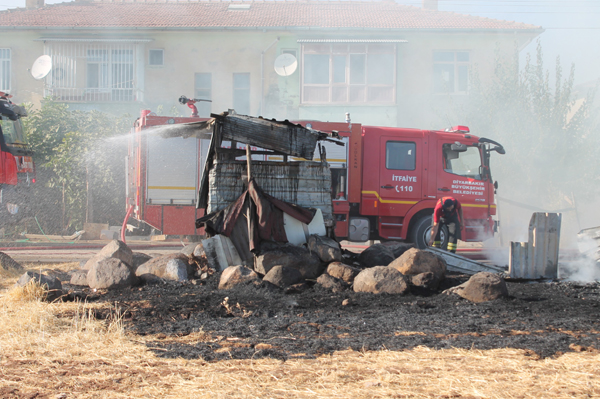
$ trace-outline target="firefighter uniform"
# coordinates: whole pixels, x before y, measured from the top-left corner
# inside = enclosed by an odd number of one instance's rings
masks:
[[[461,238],[462,208],[459,201],[452,197],[444,197],[439,200],[434,209],[433,218],[433,228],[432,235],[435,231],[435,237],[433,241],[432,247],[441,248],[441,226],[446,225],[448,229],[449,236],[447,241],[447,245],[444,249],[454,253],[456,252],[457,244],[457,240]]]

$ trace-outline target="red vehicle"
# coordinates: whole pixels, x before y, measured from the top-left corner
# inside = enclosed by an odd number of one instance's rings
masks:
[[[462,203],[466,229],[461,233],[464,241],[481,241],[492,236],[496,230],[494,193],[497,183],[493,182],[490,169],[490,153],[494,151],[503,154],[504,148],[493,140],[473,136],[466,127],[458,126],[448,131],[442,131],[366,126],[358,124],[309,121],[300,121],[300,125],[325,132],[336,132],[346,145],[341,147],[331,143],[323,144],[332,175],[332,193],[335,233],[338,239],[361,242],[373,239],[411,241],[422,247],[426,246],[433,210],[437,200],[444,196],[454,196]],[[129,164],[128,202],[134,209],[134,216],[167,234],[189,235],[202,233],[195,230],[193,220],[204,214],[203,210],[195,207],[200,179],[210,138],[162,138],[143,134],[144,127],[198,121],[200,118],[175,118],[154,116],[146,110],[138,121],[130,146]]]
[[[27,215],[30,193],[30,185],[35,182],[35,169],[33,159],[33,154],[25,140],[22,127],[21,118],[28,115],[24,108],[10,102],[7,97],[3,97],[0,104],[3,108],[0,114],[1,131],[0,144],[0,214],[3,226],[11,222],[15,222]]]

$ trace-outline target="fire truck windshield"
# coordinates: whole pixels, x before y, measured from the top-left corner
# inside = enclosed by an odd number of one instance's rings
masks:
[[[479,147],[475,146],[468,146],[465,151],[455,151],[451,149],[451,144],[443,144],[444,170],[449,173],[478,180],[482,180],[481,171],[482,161]]]
[[[1,124],[5,142],[7,145],[16,144],[25,144],[23,136],[23,131],[22,127],[21,120],[13,121],[5,117],[1,117]]]

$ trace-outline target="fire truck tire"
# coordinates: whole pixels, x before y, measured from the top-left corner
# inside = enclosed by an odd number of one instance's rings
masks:
[[[418,249],[424,249],[428,247],[428,243],[431,232],[432,222],[432,215],[424,216],[417,220],[412,229],[410,235],[410,241],[414,243]],[[448,235],[447,227],[442,225],[441,233],[442,249],[447,245]]]

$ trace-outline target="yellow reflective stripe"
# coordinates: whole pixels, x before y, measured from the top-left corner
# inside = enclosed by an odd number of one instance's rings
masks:
[[[461,203],[461,206],[466,207],[473,207],[482,208],[486,208],[489,206],[486,204],[469,204]],[[495,205],[494,206],[495,208]]]
[[[371,194],[376,196],[378,200],[382,203],[386,203],[403,204],[408,204],[413,205],[411,204],[415,204],[419,201],[409,201],[389,200],[385,200],[381,198],[379,194],[375,191],[363,191],[360,193],[365,194]]]
[[[148,186],[148,189],[165,190],[196,190],[196,187],[190,187],[172,186]]]

